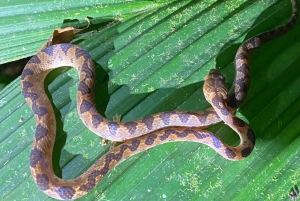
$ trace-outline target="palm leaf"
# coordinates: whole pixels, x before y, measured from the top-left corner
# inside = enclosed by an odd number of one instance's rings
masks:
[[[72,41],[90,52],[97,67],[96,100],[99,112],[110,119],[117,114],[122,115],[122,121],[129,121],[162,111],[173,110],[183,110],[198,111],[209,107],[204,98],[202,91],[203,78],[210,68],[219,68],[226,77],[229,87],[232,83],[234,72],[233,59],[238,46],[247,38],[285,23],[290,18],[291,6],[289,0],[247,1],[211,1],[144,1],[108,3],[104,10],[97,11],[95,4],[90,2],[83,5],[68,4],[63,12],[54,4],[47,2],[34,5],[30,11],[30,20],[20,21],[21,16],[29,12],[25,3],[18,6],[5,4],[1,5],[1,17],[19,19],[18,28],[14,29],[11,23],[7,23],[3,30],[0,57],[2,63],[34,54],[49,35],[65,19],[74,18],[74,13],[80,12],[79,21],[70,24],[77,27],[84,26],[84,17],[88,16],[92,17],[93,26]],[[170,143],[153,148],[130,158],[108,173],[106,177],[88,195],[78,200],[260,200],[288,200],[288,194],[293,185],[299,185],[299,116],[299,89],[300,79],[298,73],[300,42],[299,34],[300,27],[298,23],[289,33],[263,46],[251,56],[252,81],[250,91],[244,103],[236,114],[249,122],[255,132],[257,140],[254,152],[243,161],[231,162],[224,159],[208,147],[195,143]],[[2,132],[0,149],[3,154],[1,158],[0,196],[2,200],[43,200],[50,199],[34,184],[29,171],[29,155],[34,135],[35,124],[33,115],[20,92],[19,77],[0,92],[0,127]],[[48,90],[56,111],[58,131],[53,158],[55,172],[63,178],[68,179],[76,177],[86,170],[99,157],[109,150],[109,146],[102,147],[100,138],[89,131],[79,119],[76,109],[76,94],[78,78],[75,70],[63,68],[55,71],[49,75],[45,85]],[[239,139],[231,129],[221,123],[209,128],[228,143],[237,144]],[[104,21],[116,19],[116,15],[122,21],[102,26]],[[28,29],[28,24],[33,24],[30,32],[23,32]],[[16,37],[8,40],[14,32]],[[5,20],[1,19],[0,23],[4,24]]]

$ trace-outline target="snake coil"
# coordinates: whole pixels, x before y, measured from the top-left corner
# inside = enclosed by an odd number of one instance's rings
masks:
[[[241,160],[252,152],[255,142],[255,136],[248,124],[232,115],[232,111],[238,108],[248,92],[250,81],[249,56],[252,52],[263,44],[285,33],[293,27],[297,19],[298,13],[298,8],[296,0],[291,0],[293,9],[290,21],[282,27],[257,35],[245,41],[239,48],[235,56],[236,76],[232,87],[228,95],[224,77],[215,69],[211,70],[205,78],[205,82],[203,87],[205,98],[213,107],[197,113],[182,111],[160,113],[131,122],[112,122],[100,115],[95,108],[93,91],[94,85],[94,64],[89,54],[78,46],[70,44],[59,44],[43,49],[33,56],[24,68],[21,79],[21,89],[26,101],[30,105],[36,120],[36,129],[34,141],[30,156],[30,165],[31,173],[38,187],[46,194],[57,199],[74,199],[83,196],[96,186],[106,174],[110,170],[132,155],[164,143],[176,141],[190,141],[202,143],[209,146],[226,159],[231,160]],[[80,117],[86,126],[95,133],[106,139],[125,142],[104,155],[79,177],[71,180],[64,180],[54,175],[52,164],[52,154],[56,132],[54,111],[44,89],[44,79],[50,71],[61,66],[71,66],[77,69],[79,76],[79,83],[77,95],[77,106]],[[241,141],[237,147],[231,147],[221,141],[217,136],[203,128],[216,123],[223,121],[239,134]]]

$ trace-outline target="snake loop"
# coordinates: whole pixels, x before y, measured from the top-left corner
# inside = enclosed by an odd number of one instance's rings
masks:
[[[135,154],[161,144],[176,141],[190,141],[202,143],[209,146],[226,159],[231,160],[240,160],[246,157],[252,152],[255,142],[255,137],[253,132],[247,123],[233,116],[231,112],[227,109],[226,97],[227,91],[225,84],[225,79],[218,70],[213,69],[205,78],[205,82],[203,88],[206,98],[210,103],[218,116],[238,133],[241,139],[241,143],[236,147],[231,147],[221,141],[217,136],[203,128],[211,123],[206,120],[211,118],[210,115],[204,117],[204,114],[195,114],[202,116],[206,121],[203,120],[203,125],[195,128],[172,126],[154,131],[140,137],[125,141],[123,144],[115,148],[101,158],[84,173],[76,179],[68,180],[64,180],[59,178],[54,174],[52,164],[52,152],[54,144],[56,131],[55,124],[55,116],[49,100],[46,95],[42,84],[43,80],[50,71],[49,64],[54,66],[58,64],[78,67],[82,77],[84,75],[85,83],[90,83],[93,77],[84,66],[92,65],[86,60],[91,57],[80,47],[70,44],[54,45],[43,50],[30,60],[22,76],[22,90],[26,100],[33,110],[37,124],[35,139],[30,156],[30,165],[31,173],[40,189],[49,196],[59,199],[74,199],[82,196],[94,188],[107,172],[125,159]],[[84,113],[91,110],[91,104],[85,103],[86,99],[83,99],[79,105],[79,111]],[[86,87],[80,81],[79,87],[80,93],[84,91],[92,97],[91,92],[87,93]],[[163,120],[155,120],[152,122],[167,121],[161,116],[168,113],[160,113],[162,114],[153,116],[153,118],[160,118]],[[76,52],[72,60],[68,59],[62,55],[70,55],[72,52]],[[172,121],[172,116],[168,116],[168,121]],[[92,116],[87,116],[84,118],[92,118]],[[37,63],[40,68],[35,68]],[[54,55],[60,55],[55,58]],[[103,122],[103,119],[97,120]],[[141,122],[135,122],[137,125]],[[66,58],[65,60],[58,58]]]
[[[234,83],[228,95],[224,77],[215,69],[211,70],[205,78],[203,89],[205,97],[213,107],[198,113],[180,111],[159,113],[142,119],[130,122],[113,122],[106,119],[97,112],[94,103],[94,66],[90,55],[80,47],[70,44],[59,44],[51,46],[38,52],[28,63],[24,69],[21,79],[21,89],[26,101],[30,105],[36,120],[36,133],[30,156],[30,170],[36,184],[46,194],[57,199],[74,199],[83,196],[96,186],[106,174],[110,170],[132,155],[164,143],[176,141],[189,141],[207,144],[223,157],[229,160],[239,160],[248,156],[254,148],[255,138],[253,131],[248,124],[234,116],[232,112],[241,104],[247,93],[250,81],[249,54],[264,43],[288,31],[296,22],[298,10],[296,0],[291,0],[293,7],[293,13],[289,22],[280,28],[260,34],[245,41],[238,50],[235,57],[236,73]],[[52,154],[56,132],[54,111],[44,89],[44,79],[50,71],[61,66],[71,66],[77,69],[79,76],[79,83],[77,95],[77,108],[80,116],[86,126],[91,130],[104,138],[116,141],[126,141],[103,156],[81,175],[75,179],[63,180],[54,174],[52,163]],[[231,148],[212,133],[202,129],[224,120],[240,137],[240,145]]]

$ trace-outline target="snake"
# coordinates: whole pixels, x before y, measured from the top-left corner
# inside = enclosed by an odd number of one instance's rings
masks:
[[[90,55],[81,47],[68,43],[63,43],[50,46],[41,50],[29,60],[22,73],[21,80],[21,90],[26,101],[33,111],[36,121],[35,137],[30,155],[30,171],[35,183],[46,194],[51,197],[63,200],[80,198],[93,189],[110,170],[128,158],[136,154],[162,144],[177,141],[186,141],[202,143],[210,147],[226,159],[234,161],[240,160],[250,155],[254,148],[255,142],[255,135],[249,124],[234,116],[233,112],[241,105],[248,92],[250,81],[250,74],[249,57],[252,52],[267,42],[289,31],[295,25],[298,15],[298,8],[296,0],[292,0],[292,16],[286,24],[278,28],[257,35],[247,40],[238,48],[235,58],[235,80],[228,93],[224,77],[218,69],[212,69],[204,79],[203,90],[206,100],[213,106],[203,111],[197,112],[182,111],[162,112],[137,120],[129,122],[116,122],[110,121],[97,112],[94,101],[94,64]],[[44,88],[44,80],[51,71],[62,66],[72,66],[78,71],[79,81],[77,95],[77,108],[80,118],[87,127],[96,134],[106,139],[123,142],[122,144],[114,148],[104,155],[82,174],[75,179],[65,180],[56,176],[53,170],[52,155],[56,132],[56,121],[53,109]],[[232,147],[223,142],[220,138],[204,128],[222,121],[229,126],[240,136],[240,145]]]

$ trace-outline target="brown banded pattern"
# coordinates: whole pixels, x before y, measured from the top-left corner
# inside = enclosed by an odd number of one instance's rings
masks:
[[[253,52],[264,44],[278,37],[283,35],[289,31],[295,24],[297,20],[298,16],[298,5],[297,0],[291,0],[292,6],[292,15],[289,21],[284,25],[269,31],[264,32],[257,35],[247,40],[241,44],[236,53],[234,62],[235,64],[235,78],[232,86],[228,94],[227,102],[229,107],[233,109],[237,109],[241,105],[249,90],[251,77],[250,76],[250,70],[249,57],[251,54]]]
[[[94,65],[92,59],[86,51],[76,45],[68,44],[57,44],[49,47],[39,52],[29,61],[24,70],[22,77],[22,93],[33,110],[35,114],[40,114],[45,113],[45,103],[49,104],[49,101],[43,100],[47,98],[42,89],[38,89],[38,93],[33,92],[37,86],[43,86],[45,76],[52,70],[61,66],[72,66],[78,70],[79,78],[79,83],[77,95],[77,106],[78,112],[85,125],[92,131],[103,138],[115,141],[121,141],[137,137],[162,128],[172,126],[183,126],[192,127],[207,126],[222,121],[213,110],[203,111],[198,113],[183,111],[162,112],[145,118],[130,122],[114,122],[108,120],[98,113],[94,103],[94,97],[93,93],[94,89]],[[207,113],[210,113],[210,121],[207,120]],[[44,62],[40,62],[42,59]]]
[[[34,112],[37,124],[35,139],[31,153],[30,160],[30,165],[31,173],[37,185],[43,192],[52,197],[58,199],[74,199],[83,196],[96,186],[108,171],[130,156],[158,145],[169,142],[180,141],[189,141],[202,143],[208,145],[225,158],[229,160],[240,160],[248,156],[254,148],[255,138],[253,131],[246,123],[242,123],[234,117],[226,107],[226,99],[227,91],[224,77],[216,70],[211,70],[210,74],[205,77],[204,91],[206,98],[212,105],[214,110],[209,110],[199,113],[168,112],[157,114],[139,121],[127,122],[121,124],[107,120],[99,114],[94,113],[90,116],[85,118],[91,118],[91,125],[95,127],[105,124],[111,134],[116,135],[122,125],[131,134],[135,133],[141,124],[149,127],[153,126],[155,122],[160,121],[165,125],[171,125],[175,114],[178,122],[188,123],[193,115],[198,122],[203,122],[202,126],[190,128],[192,123],[185,127],[178,127],[172,126],[154,131],[142,136],[126,141],[102,157],[84,173],[76,179],[70,180],[64,180],[56,176],[53,171],[52,164],[52,153],[56,134],[55,121],[55,116],[49,100],[44,91],[43,80],[50,69],[32,68],[33,61],[29,65],[35,73],[23,74],[22,79],[22,90],[26,100]],[[212,133],[202,129],[215,121],[209,121],[214,113],[238,133],[241,139],[240,145],[236,147],[231,147],[224,143],[216,136]],[[62,44],[49,47],[52,56],[56,52],[62,53],[60,49],[71,51],[73,48],[80,49],[79,47],[68,44]],[[95,109],[90,99],[86,101],[81,101],[79,112],[87,113]],[[44,55],[48,48],[41,53],[45,60],[48,54]],[[60,47],[67,45],[71,47]],[[48,64],[51,59],[46,60]],[[66,61],[65,64],[71,64]],[[66,54],[69,52],[62,51]]]
[[[205,77],[204,92],[207,100],[213,107],[197,113],[181,111],[159,113],[142,119],[130,122],[112,122],[100,115],[95,108],[93,92],[94,86],[94,66],[90,55],[80,47],[70,44],[60,44],[49,47],[38,52],[27,64],[22,74],[21,81],[21,88],[25,99],[33,111],[36,121],[36,133],[30,156],[30,170],[36,184],[42,191],[51,197],[58,199],[75,199],[84,195],[94,188],[109,171],[127,158],[135,154],[161,144],[177,141],[191,141],[205,144],[209,146],[226,159],[231,160],[239,160],[245,158],[252,152],[255,142],[254,132],[247,123],[233,116],[232,112],[241,104],[246,95],[249,88],[250,78],[249,55],[264,43],[287,32],[295,24],[298,14],[297,2],[292,0],[293,10],[291,19],[287,24],[277,29],[260,34],[245,41],[238,50],[235,58],[236,74],[234,83],[228,95],[223,76],[217,70],[213,70]],[[44,90],[44,79],[50,71],[61,66],[72,66],[78,70],[79,78],[79,83],[77,97],[77,106],[80,117],[88,128],[104,138],[116,141],[127,140],[122,144],[116,147],[97,161],[79,177],[71,180],[64,180],[54,175],[52,164],[52,154],[56,133],[54,110]],[[203,129],[204,127],[223,121],[240,135],[240,144],[236,147],[231,147],[224,143],[212,133]]]

